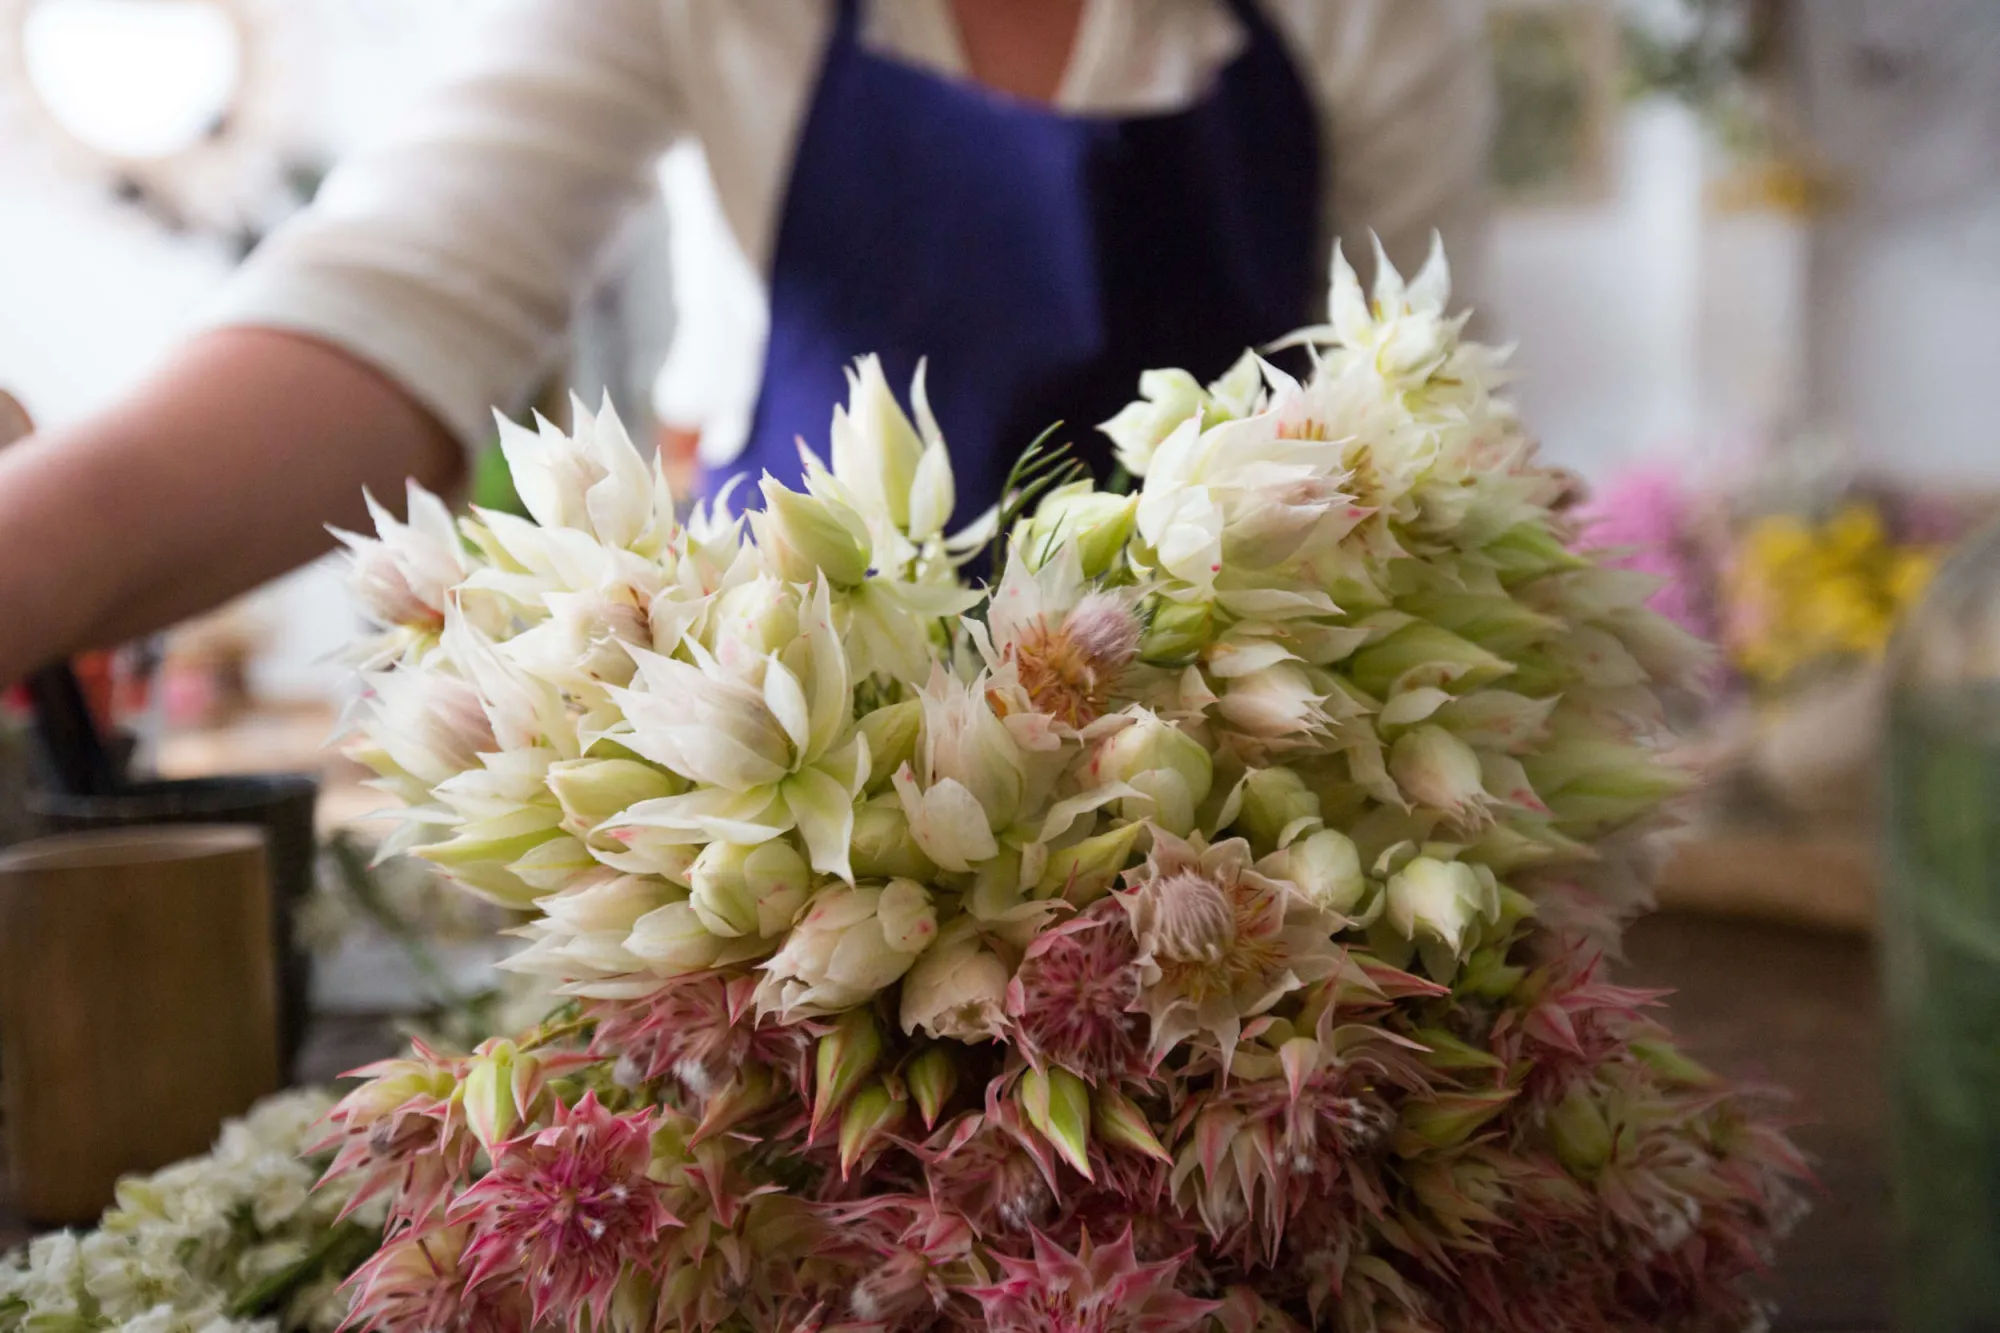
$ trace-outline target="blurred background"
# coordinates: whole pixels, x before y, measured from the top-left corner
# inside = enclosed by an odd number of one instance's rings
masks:
[[[1886,1193],[1872,953],[1885,646],[1942,561],[2000,502],[1992,404],[2000,353],[2000,8],[1981,0],[1492,0],[1487,28],[1500,108],[1488,170],[1493,214],[1479,306],[1489,337],[1519,340],[1517,398],[1550,455],[1589,483],[1587,539],[1664,578],[1659,606],[1722,645],[1709,698],[1684,710],[1687,755],[1711,780],[1662,884],[1665,912],[1632,934],[1632,980],[1677,987],[1679,1023],[1713,1064],[1798,1088],[1802,1142],[1816,1154],[1827,1196],[1775,1279],[1790,1329],[1883,1327]],[[343,153],[393,130],[413,95],[449,67],[487,0],[0,0],[0,382],[43,424],[65,424],[106,405],[162,354],[263,234],[303,203]],[[98,714],[137,735],[143,761],[167,776],[306,768],[322,777],[316,883],[297,913],[298,948],[315,955],[314,1011],[301,1069],[321,1077],[379,1048],[385,1012],[447,1026],[489,1004],[492,919],[410,873],[369,867],[371,797],[322,749],[351,681],[335,655],[355,630],[337,565],[305,569],[155,643],[84,662],[81,676]],[[577,310],[570,350],[543,398],[610,390],[633,430],[683,462],[705,430],[701,397],[661,372],[684,306],[730,320],[737,276],[691,260],[720,221],[697,148],[662,163],[663,205],[635,217]],[[17,734],[0,742],[0,843],[28,826],[17,791],[30,758]],[[505,470],[486,467],[475,484],[490,503],[507,503]]]

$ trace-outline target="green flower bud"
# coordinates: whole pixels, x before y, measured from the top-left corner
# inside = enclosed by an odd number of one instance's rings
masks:
[[[1259,865],[1265,873],[1292,883],[1304,897],[1323,909],[1341,915],[1350,914],[1366,895],[1368,884],[1361,867],[1358,850],[1353,840],[1337,830],[1322,828],[1306,834]]]
[[[908,1098],[896,1095],[882,1080],[875,1080],[855,1095],[842,1114],[838,1138],[839,1155],[843,1180],[848,1177],[853,1167],[873,1144],[896,1127],[908,1112]]]
[[[856,808],[850,846],[850,866],[858,880],[906,878],[926,882],[933,881],[939,870],[911,836],[907,816],[900,802],[893,795],[865,802]]]
[[[1252,771],[1244,778],[1240,807],[1233,827],[1245,834],[1260,853],[1267,853],[1283,845],[1321,820],[1320,801],[1298,774],[1288,768],[1274,767]]]
[[[1503,1111],[1516,1094],[1514,1089],[1495,1089],[1479,1092],[1441,1093],[1432,1101],[1415,1103],[1404,1108],[1395,1141],[1396,1152],[1404,1156],[1416,1156],[1428,1150],[1453,1148],[1463,1144],[1486,1123]]]
[[[872,554],[864,521],[850,508],[840,502],[795,492],[768,476],[760,485],[766,507],[749,515],[759,548],[776,574],[791,583],[810,583],[823,573],[830,584],[840,587],[856,587],[865,579]]]
[[[1174,666],[1189,663],[1213,641],[1217,628],[1213,605],[1207,602],[1178,602],[1162,598],[1156,600],[1140,644],[1139,655],[1141,660],[1151,665]]]
[[[550,764],[546,783],[563,811],[563,828],[580,837],[586,837],[593,829],[641,802],[675,795],[686,789],[684,781],[647,763],[623,759],[577,759],[560,761]]]
[[[1085,906],[1106,894],[1130,863],[1134,844],[1143,825],[1125,824],[1051,852],[1045,870],[1036,887],[1037,895],[1045,897],[1060,894],[1074,906]]]
[[[883,1049],[882,1036],[871,1013],[865,1008],[855,1008],[844,1013],[833,1031],[818,1041],[815,1052],[815,1094],[812,1107],[811,1132],[815,1134],[827,1115],[840,1107],[876,1066]]]
[[[1514,669],[1507,661],[1444,629],[1421,621],[1405,625],[1384,639],[1357,652],[1347,665],[1352,682],[1379,699],[1420,689],[1453,686],[1462,692],[1489,684]]]
[[[520,1053],[513,1042],[501,1040],[470,1059],[462,1086],[461,1101],[468,1126],[482,1145],[490,1152],[512,1135],[523,1119],[517,1096],[517,1077],[523,1085],[531,1079],[536,1063],[532,1057]]]
[[[1030,1069],[1022,1075],[1017,1097],[1021,1110],[1029,1122],[1071,1166],[1088,1179],[1094,1178],[1087,1159],[1091,1120],[1091,1094],[1083,1080],[1066,1069],[1053,1066],[1046,1072]]]
[[[926,1048],[915,1057],[904,1070],[905,1083],[916,1101],[927,1130],[933,1127],[957,1085],[958,1072],[950,1051],[944,1044],[935,1044]]]
[[[1443,861],[1427,856],[1418,856],[1389,878],[1386,887],[1385,922],[1402,937],[1413,940],[1425,937],[1438,941],[1457,955],[1463,947],[1474,923],[1483,916],[1498,915],[1497,889],[1490,895],[1472,866],[1456,861]]]
[[[1581,1175],[1593,1175],[1610,1161],[1613,1149],[1613,1132],[1602,1108],[1584,1086],[1573,1087],[1548,1115],[1548,1123],[1557,1157],[1565,1166]]]
[[[752,847],[729,843],[711,843],[702,850],[689,869],[690,902],[703,924],[714,934],[732,938],[749,935],[768,939],[785,931],[806,901],[812,874],[803,856],[785,839],[775,839]]]
[[[1095,1133],[1107,1143],[1127,1148],[1166,1164],[1171,1164],[1172,1158],[1154,1133],[1141,1109],[1114,1086],[1108,1083],[1092,1093],[1092,1124]]]
[[[1097,761],[1104,777],[1130,785],[1144,793],[1145,800],[1127,798],[1120,806],[1126,819],[1148,818],[1177,836],[1186,837],[1194,828],[1197,808],[1209,795],[1213,782],[1213,761],[1207,747],[1179,727],[1147,712],[1132,724],[1113,734],[1104,744]]]
[[[876,792],[886,789],[898,768],[913,758],[922,727],[923,711],[921,700],[909,700],[875,709],[858,720],[857,727],[867,740],[870,763],[869,791]]]
[[[1085,577],[1098,577],[1108,571],[1123,552],[1134,530],[1138,498],[1135,494],[1122,496],[1098,490],[1087,480],[1052,492],[1041,504],[1027,527],[1028,549],[1038,551],[1064,545],[1075,547]]]

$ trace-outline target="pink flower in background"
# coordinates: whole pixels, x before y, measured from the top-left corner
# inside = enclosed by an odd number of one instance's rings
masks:
[[[536,1326],[553,1313],[561,1316],[572,1330],[586,1328],[585,1311],[599,1324],[619,1280],[628,1269],[650,1270],[659,1260],[659,1233],[680,1223],[665,1204],[663,1187],[648,1178],[653,1115],[647,1110],[614,1117],[590,1093],[573,1109],[558,1105],[552,1126],[501,1146],[491,1172],[456,1200],[449,1220],[471,1227],[464,1258],[467,1289],[521,1277],[528,1286]]]
[[[1701,638],[1714,639],[1717,628],[1712,603],[1713,572],[1703,555],[1695,528],[1697,498],[1685,484],[1680,472],[1667,466],[1650,464],[1631,467],[1597,489],[1575,513],[1582,532],[1581,546],[1593,550],[1623,550],[1629,552],[1606,562],[1610,566],[1637,570],[1665,580],[1649,601],[1650,607]]]

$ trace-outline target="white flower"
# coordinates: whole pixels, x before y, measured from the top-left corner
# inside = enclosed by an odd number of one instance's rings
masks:
[[[900,978],[937,936],[937,920],[928,891],[913,881],[898,878],[883,886],[835,886],[822,892],[813,900],[776,955],[762,965],[766,974],[758,989],[759,1010],[796,1017],[840,1011],[862,1003]]]
[[[854,807],[870,772],[866,743],[854,730],[850,678],[846,657],[833,623],[827,585],[822,579],[800,613],[800,632],[783,650],[766,655],[754,676],[732,673],[696,642],[688,645],[692,663],[634,649],[644,687],[610,692],[634,730],[617,738],[636,753],[697,784],[690,792],[642,803],[625,812],[617,827],[679,832],[687,843],[720,839],[755,844],[798,828],[816,871],[851,879],[848,854]]]
[[[673,537],[672,502],[658,473],[641,459],[607,397],[599,413],[592,414],[579,399],[572,398],[573,433],[568,436],[538,415],[538,432],[530,432],[496,413],[501,446],[518,494],[535,521],[545,528],[568,528],[588,533],[609,546],[657,550]]]
[[[704,925],[715,935],[771,938],[784,933],[806,900],[811,877],[807,863],[788,842],[778,838],[752,847],[720,842],[707,845],[690,867],[691,905]]]
[[[903,803],[913,837],[929,857],[946,870],[964,871],[998,853],[997,833],[1005,829],[1021,812],[1027,784],[1026,759],[1018,742],[987,701],[984,675],[967,684],[947,674],[939,667],[920,695],[925,716],[918,764],[906,764],[895,774],[894,785]]]
[[[479,756],[499,748],[493,728],[477,692],[464,680],[441,669],[401,670],[364,674],[368,693],[362,703],[361,737],[348,752],[377,771],[381,785],[416,805],[428,801],[432,787],[479,765]]]
[[[835,489],[858,510],[887,552],[909,545],[919,546],[939,536],[956,503],[950,459],[927,398],[924,365],[920,363],[912,382],[912,402],[918,418],[914,427],[890,390],[878,357],[866,354],[847,371],[849,401],[845,409],[835,407],[831,431],[831,488],[808,467],[809,490]]]
[[[1203,389],[1187,371],[1175,369],[1146,370],[1139,379],[1140,399],[1131,403],[1098,428],[1112,440],[1119,464],[1133,477],[1147,476],[1159,445],[1190,419],[1213,421],[1249,415],[1263,389],[1259,361],[1254,352],[1247,352],[1219,379]]]
[[[839,500],[801,494],[767,476],[759,483],[765,507],[748,515],[758,546],[775,574],[792,583],[808,583],[823,575],[831,585],[844,588],[859,585],[866,577],[871,563],[871,545],[866,524],[855,510]]]
[[[373,539],[335,528],[332,534],[351,550],[350,587],[366,613],[387,631],[364,660],[363,667],[376,666],[401,654],[402,649],[426,645],[442,627],[448,594],[469,572],[469,561],[455,524],[443,503],[412,480],[406,486],[408,522],[400,522],[370,494],[363,494],[378,535]]]
[[[1059,548],[1037,568],[1032,568],[1027,541],[1014,541],[1000,583],[992,589],[985,625],[967,626],[992,674],[987,694],[996,703],[1010,732],[1028,749],[1050,749],[1059,737],[1098,733],[1093,724],[1108,713],[1126,671],[1136,657],[1143,628],[1129,589],[1104,590],[1084,577],[1074,545]]]
[[[1477,921],[1497,919],[1500,911],[1499,891],[1490,871],[1481,874],[1482,867],[1419,855],[1387,880],[1385,921],[1402,936],[1416,941],[1428,936],[1456,955],[1463,952],[1471,930]]]
[[[1123,809],[1127,817],[1146,817],[1178,836],[1186,837],[1195,827],[1196,810],[1208,796],[1213,783],[1213,759],[1207,747],[1189,733],[1150,712],[1136,707],[1128,714],[1132,721],[1104,742],[1093,767],[1097,778],[1124,783],[1143,795],[1126,799]]]
[[[1006,1031],[1005,996],[1013,971],[979,936],[975,922],[962,916],[942,931],[936,942],[922,954],[901,982],[900,1020],[906,1034],[921,1029],[937,1037],[969,1042],[1001,1039]]]

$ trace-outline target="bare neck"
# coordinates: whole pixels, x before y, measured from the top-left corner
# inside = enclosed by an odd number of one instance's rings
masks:
[[[1054,102],[1070,61],[1086,0],[950,0],[970,76],[980,84],[1020,98],[1045,103]]]

